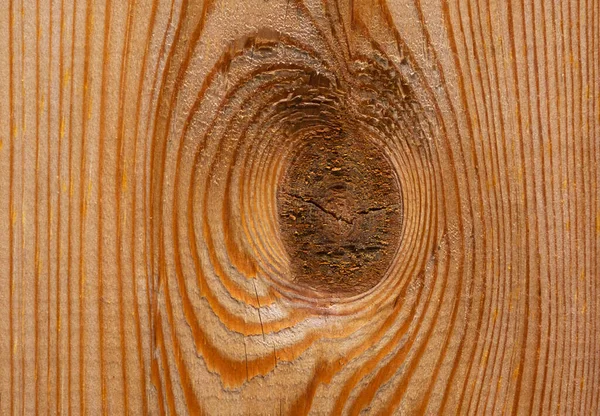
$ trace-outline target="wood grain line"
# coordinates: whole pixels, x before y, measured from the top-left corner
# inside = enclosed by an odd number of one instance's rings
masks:
[[[600,410],[599,275],[600,208],[598,152],[600,143],[600,3],[592,0],[543,1],[317,0],[79,0],[9,1],[0,6],[0,265],[0,414],[139,414],[226,415],[249,414],[597,414]]]

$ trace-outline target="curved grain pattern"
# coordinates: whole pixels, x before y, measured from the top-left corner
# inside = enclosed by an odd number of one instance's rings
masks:
[[[600,411],[599,274],[600,209],[598,147],[600,143],[599,74],[600,5],[590,0],[546,1],[304,0],[134,0],[9,1],[0,6],[0,265],[0,414],[595,414]]]

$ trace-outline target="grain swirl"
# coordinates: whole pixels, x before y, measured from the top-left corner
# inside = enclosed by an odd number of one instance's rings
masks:
[[[341,361],[324,357],[299,403],[309,404],[321,382],[326,384],[343,369],[342,398],[349,389],[369,396],[375,379],[378,387],[393,374],[368,376],[373,370],[372,352],[402,357],[410,350],[431,301],[432,288],[444,283],[435,281],[433,257],[441,249],[442,203],[434,145],[441,133],[432,99],[409,54],[399,42],[393,56],[388,54],[358,21],[351,37],[334,20],[342,17],[333,5],[326,7],[329,26],[323,26],[308,9],[297,4],[295,17],[310,24],[310,36],[285,35],[265,27],[233,40],[209,70],[204,82],[196,88],[193,83],[193,57],[178,66],[171,89],[165,96],[166,119],[155,138],[165,153],[157,159],[153,171],[158,212],[159,276],[165,310],[158,315],[173,325],[176,316],[184,317],[190,330],[190,340],[211,374],[215,373],[225,389],[236,389],[257,377],[274,378],[274,372],[333,340],[343,347],[335,354],[345,358]],[[315,269],[314,250],[305,257],[304,274],[298,272],[301,254],[294,249],[304,243],[293,240],[298,226],[296,214],[305,210],[309,204],[308,223],[318,223],[317,233],[344,233],[339,226],[359,227],[354,241],[371,239],[372,255],[342,241],[335,247],[348,247],[344,259],[320,274]],[[324,207],[334,198],[335,207],[353,205],[351,215],[374,218],[363,224],[338,215]],[[318,165],[309,186],[297,177],[309,163]],[[298,186],[308,192],[324,192],[321,205],[315,198],[294,193]],[[185,375],[189,357],[176,359],[177,372]],[[341,184],[323,177],[325,170],[329,176],[349,172]],[[337,149],[337,171],[326,162],[333,148]],[[332,197],[330,184],[336,184],[343,194]],[[204,397],[200,390],[186,392],[186,397]],[[357,391],[356,380],[372,380]],[[170,335],[176,349],[182,335]],[[392,361],[379,370],[396,369]],[[324,224],[322,214],[330,216],[331,225]],[[362,192],[362,202],[350,202]],[[185,44],[190,51],[201,46]],[[348,193],[347,186],[360,186]],[[313,154],[301,156],[310,147]]]

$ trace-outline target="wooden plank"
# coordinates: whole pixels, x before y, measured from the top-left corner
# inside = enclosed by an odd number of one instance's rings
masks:
[[[600,4],[587,0],[558,1],[314,0],[134,0],[8,1],[0,6],[0,265],[0,414],[596,414],[600,412],[600,314],[599,277],[600,206],[598,152],[600,141]]]

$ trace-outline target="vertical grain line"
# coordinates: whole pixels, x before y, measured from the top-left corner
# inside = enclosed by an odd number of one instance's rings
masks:
[[[34,267],[34,281],[33,312],[35,321],[34,328],[35,333],[34,338],[34,381],[35,385],[34,390],[35,398],[33,408],[35,413],[38,413],[39,397],[39,392],[38,371],[39,361],[38,357],[39,345],[38,336],[39,338],[39,291],[40,257],[40,235],[39,230],[40,224],[39,211],[39,184],[41,175],[36,173],[35,184],[35,191],[34,195],[35,201],[34,219],[35,223],[35,242],[34,250],[35,254]],[[40,101],[40,41],[41,37],[40,30],[40,1],[36,0],[36,14],[35,18],[36,34],[36,43],[35,47],[36,53],[36,82],[35,93],[36,117],[35,136],[36,140],[35,161],[35,171],[39,173],[40,147],[41,136],[40,131],[40,113],[44,110]]]
[[[517,129],[517,137],[522,137],[523,130],[521,126],[524,122],[521,108],[520,97],[521,99],[519,76],[516,59],[518,49],[516,42],[516,35],[514,25],[514,14],[512,6],[512,0],[507,1],[507,13],[509,20],[509,34],[511,50],[511,65],[514,81],[515,79],[515,94],[517,98],[515,102],[517,117],[516,123]],[[524,239],[519,234],[521,241],[525,241],[524,258],[528,259],[525,263],[525,279],[524,288],[527,290],[530,286],[529,255],[529,248],[528,244],[530,231],[529,228],[529,221],[525,215],[528,211],[527,196],[527,176],[523,140],[520,139],[518,149],[523,175],[522,181],[519,187],[525,194],[523,198],[523,209],[525,217],[525,234]],[[521,340],[522,344],[519,353],[519,358],[517,370],[518,374],[515,384],[516,388],[510,410],[511,414],[517,414],[523,376],[523,369],[525,358],[527,341],[529,333],[528,327],[529,303],[529,297],[527,292],[525,296],[523,327]],[[528,90],[529,88],[527,80],[524,80]],[[514,355],[514,350],[510,362],[512,363]],[[530,126],[530,122],[525,124]],[[529,137],[531,138],[530,130]]]
[[[142,404],[142,410],[143,414],[148,414],[148,401],[146,375],[147,373],[146,364],[143,355],[143,350],[138,295],[138,277],[137,264],[134,253],[136,245],[135,234],[137,214],[137,191],[138,181],[133,180],[132,183],[132,221],[130,241],[131,255],[131,268],[133,275],[134,305],[134,314],[136,333],[138,356],[138,364],[140,368],[141,376]],[[157,5],[154,3],[152,7],[148,30],[145,40],[145,44],[137,90],[137,96],[135,116],[133,163],[133,171],[135,175],[137,165],[138,155],[139,127],[141,120],[141,106],[143,94],[143,88],[148,60],[149,47],[157,12]],[[149,307],[150,303],[149,298],[149,290],[147,285],[146,290],[147,307]],[[149,275],[147,269],[144,272],[145,280],[148,286]],[[144,262],[147,266],[147,251],[145,246],[143,250],[145,260]],[[143,212],[145,213],[145,201],[142,199]],[[154,74],[156,80],[157,69],[155,67]],[[143,184],[147,183],[143,174]],[[142,241],[146,241],[145,234]],[[150,311],[148,310],[148,317],[150,317]],[[146,158],[145,149],[143,153]],[[145,168],[145,161],[143,167]]]
[[[56,171],[57,181],[57,212],[56,251],[57,255],[56,270],[56,326],[56,380],[55,384],[56,392],[56,414],[61,414],[63,410],[62,405],[61,382],[62,384],[62,366],[61,335],[62,316],[61,305],[62,286],[61,281],[62,245],[62,229],[61,225],[62,215],[62,160],[64,123],[63,104],[63,80],[64,76],[63,51],[64,23],[63,25],[64,0],[61,0],[61,13],[57,16],[60,27],[58,43],[59,43],[58,57],[59,67],[58,98],[58,109],[57,109],[59,128],[58,136],[57,165]]]
[[[103,188],[102,177],[104,161],[105,123],[105,114],[104,110],[106,103],[106,78],[111,20],[111,0],[106,0],[104,14],[102,64],[99,111],[98,160],[98,168],[97,187],[98,191],[97,212],[97,243],[98,261],[97,265],[98,293],[99,300],[98,305],[98,314],[99,318],[98,327],[99,334],[100,372],[102,403],[102,414],[107,415],[107,401],[105,365],[105,356],[104,345],[105,341],[104,326],[104,297],[103,236]]]
[[[452,52],[454,67],[460,71],[464,70],[459,57],[458,44],[454,31],[448,4],[444,3],[443,8],[444,23],[448,34],[449,42]],[[468,383],[475,359],[477,351],[477,345],[479,341],[473,341],[473,345],[469,354],[467,376],[463,381],[457,403],[456,411],[460,412],[464,401]],[[447,403],[449,390],[457,373],[458,363],[455,363],[450,373],[447,385],[445,389],[440,408],[443,413]],[[462,76],[457,76],[458,90],[462,104],[467,108],[467,88]],[[479,305],[478,310],[484,306],[486,298],[487,284],[485,278],[483,282],[483,287],[481,291],[482,295]],[[475,132],[471,118],[467,116],[466,121],[468,137],[474,137]],[[483,320],[484,313],[479,311],[476,326],[476,333],[479,333]],[[459,22],[458,27],[463,35],[462,39],[463,46],[466,50],[466,40],[464,36],[461,13],[459,12]],[[453,101],[450,99],[450,106],[453,110],[454,118],[457,124],[459,124],[458,110],[456,110]],[[471,312],[471,296],[469,296],[469,303],[466,311]],[[483,200],[480,194],[479,201],[479,206],[483,209]],[[469,62],[466,60],[465,66],[472,72]],[[460,144],[461,156],[464,152],[461,140]],[[472,272],[475,273],[475,263],[473,259]],[[480,117],[476,118],[477,125],[481,128],[479,121]],[[467,186],[468,199],[471,199],[469,190]],[[462,223],[462,216],[458,215],[457,218]],[[462,344],[463,340],[461,338],[460,345],[462,351]],[[480,190],[483,185],[480,182],[479,186]],[[487,235],[483,227],[484,237]],[[458,183],[454,183],[457,188],[459,188]],[[449,90],[446,94],[450,97]],[[442,85],[447,86],[446,81]],[[482,241],[486,241],[485,237]]]
[[[122,267],[124,251],[121,237],[122,233],[121,226],[121,204],[123,189],[123,174],[125,162],[123,159],[124,135],[123,109],[124,83],[127,78],[128,70],[127,66],[131,33],[131,23],[133,11],[132,6],[132,1],[128,1],[125,33],[124,40],[125,45],[122,53],[119,82],[118,120],[116,124],[120,127],[117,133],[117,161],[115,164],[115,188],[116,210],[117,266],[117,278],[119,290],[119,326],[121,358],[121,375],[123,379],[123,392],[124,408],[125,414],[129,414],[128,397],[128,379],[126,365],[126,356],[124,322],[123,285],[123,280]],[[131,279],[136,280],[136,276],[134,274]],[[137,124],[137,118],[133,121]],[[137,136],[133,139],[137,141]]]
[[[20,313],[20,351],[21,359],[20,367],[21,395],[20,399],[21,413],[23,416],[25,409],[25,351],[24,347],[25,341],[24,327],[25,307],[25,283],[24,266],[25,262],[24,255],[24,233],[25,229],[24,216],[24,210],[25,206],[24,199],[25,190],[24,186],[25,182],[25,159],[26,139],[25,134],[26,130],[25,119],[25,87],[24,83],[25,69],[25,13],[23,0],[21,0],[20,9],[20,14],[21,18],[20,23],[21,32],[20,59],[20,70],[21,102],[20,106],[21,114],[20,127],[21,149],[21,169],[20,176],[21,188],[20,192],[21,196],[20,211],[20,238],[21,242],[20,249],[20,254],[15,254],[20,260],[20,303],[19,307]]]
[[[157,315],[156,302],[157,291],[155,287],[156,279],[153,272],[149,272],[149,267],[152,271],[156,268],[154,244],[155,239],[154,232],[150,232],[150,239],[144,232],[145,255],[146,297],[149,328],[150,362],[150,381],[155,387],[157,391],[159,409],[162,415],[166,414],[162,385],[160,381],[157,352],[156,319]],[[167,74],[164,68],[160,85],[158,71],[161,59],[157,59],[154,69],[154,79],[152,83],[152,88],[155,105],[154,113],[150,108],[147,113],[145,137],[152,137],[148,146],[148,140],[144,140],[143,211],[143,216],[146,220],[144,230],[148,227],[153,230],[153,208],[148,216],[148,207],[153,199],[152,177],[148,178],[148,168],[153,166],[154,157],[152,151],[154,144],[154,132],[156,124],[151,122],[152,115],[156,117],[159,113],[160,97]],[[159,51],[158,56],[162,57],[166,49],[168,32],[171,26],[176,2],[172,0],[170,5],[166,28]],[[148,251],[150,258],[148,262]],[[168,56],[165,68],[168,63]],[[150,129],[153,125],[151,134]]]
[[[72,412],[72,404],[73,400],[72,393],[72,381],[73,363],[72,349],[73,329],[72,316],[73,280],[72,275],[73,271],[72,262],[72,252],[74,235],[72,214],[73,216],[73,163],[74,141],[73,132],[73,115],[74,109],[73,102],[74,98],[73,89],[75,75],[74,72],[74,56],[76,32],[75,33],[76,23],[77,1],[73,1],[73,9],[71,27],[70,59],[69,112],[68,128],[69,136],[69,153],[68,162],[69,180],[68,217],[68,225],[67,232],[68,236],[67,249],[67,283],[69,290],[67,303],[68,307],[67,313],[69,322],[68,331],[68,346],[69,368],[67,386],[67,394],[69,398],[68,409],[69,416]],[[83,369],[79,367],[80,373]],[[80,326],[79,331],[83,330]],[[82,398],[80,395],[80,402]]]
[[[82,133],[80,175],[80,213],[79,236],[80,246],[79,267],[79,315],[80,341],[79,346],[80,372],[79,376],[80,396],[80,414],[86,414],[85,385],[85,361],[84,357],[85,345],[85,320],[83,316],[84,311],[83,306],[85,298],[85,278],[83,253],[85,253],[84,235],[87,200],[85,189],[86,179],[91,181],[91,178],[87,178],[85,167],[87,161],[86,156],[88,110],[90,105],[90,100],[89,85],[91,78],[89,71],[90,45],[90,36],[92,28],[92,12],[90,4],[91,0],[84,0],[86,5],[85,20],[84,59],[83,69],[84,89],[83,106],[81,114],[82,120]]]
[[[46,199],[47,209],[46,216],[47,222],[46,226],[47,248],[47,261],[46,286],[46,312],[47,314],[46,325],[46,408],[50,409],[50,367],[51,363],[50,356],[50,342],[51,288],[51,234],[52,236],[51,227],[52,210],[51,197],[51,151],[51,108],[50,103],[52,75],[52,63],[53,55],[52,44],[53,34],[52,25],[53,19],[52,4],[49,4],[49,16],[48,51],[49,56],[48,63],[48,75],[47,94],[48,98],[47,125],[47,133],[46,137],[47,145],[47,170]]]
[[[14,223],[13,218],[14,214],[14,156],[16,136],[15,133],[14,104],[14,48],[13,44],[14,40],[14,31],[13,0],[9,0],[8,6],[9,10],[9,78],[9,102],[8,104],[10,116],[9,115],[10,134],[9,181],[9,250],[10,259],[9,262],[9,344],[10,369],[10,385],[9,396],[13,398],[15,393],[14,378],[14,365],[13,328],[14,324],[13,307],[13,297],[14,247]],[[14,400],[10,400],[10,414],[14,415]]]

